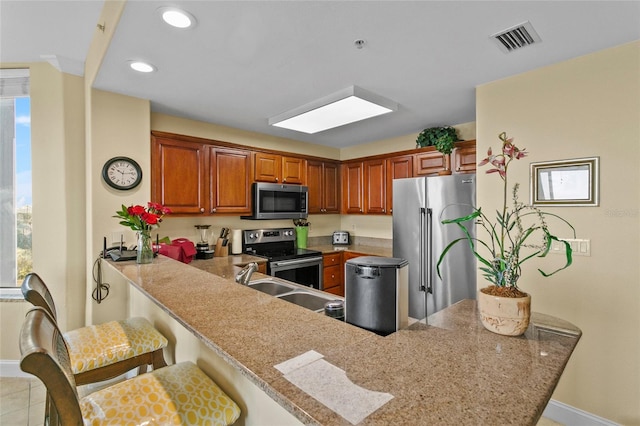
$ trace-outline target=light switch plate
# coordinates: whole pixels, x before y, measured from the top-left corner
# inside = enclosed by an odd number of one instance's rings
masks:
[[[577,239],[561,238],[562,241],[566,241],[571,245],[572,251],[572,256],[590,256],[590,239]],[[557,254],[564,254],[564,244],[560,241],[552,241],[551,251],[549,252]]]

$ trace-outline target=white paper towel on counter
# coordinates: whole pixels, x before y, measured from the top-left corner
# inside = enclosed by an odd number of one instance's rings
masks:
[[[345,371],[324,360],[322,354],[315,351],[310,351],[275,366],[275,368],[282,372],[287,380],[335,412],[354,425],[359,423],[393,398],[392,394],[373,391],[361,387],[353,383],[347,376]]]
[[[240,229],[233,229],[232,231],[231,242],[231,253],[234,254],[241,254],[242,252],[242,230]]]

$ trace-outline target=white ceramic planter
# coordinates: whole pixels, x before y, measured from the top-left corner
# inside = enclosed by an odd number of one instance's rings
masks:
[[[488,330],[498,334],[510,336],[518,336],[523,334],[526,330],[529,324],[531,309],[531,299],[530,295],[520,298],[513,298],[493,296],[478,291],[478,305],[481,322]]]

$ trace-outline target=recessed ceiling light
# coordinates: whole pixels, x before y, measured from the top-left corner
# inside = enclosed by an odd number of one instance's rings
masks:
[[[150,73],[156,71],[156,68],[152,65],[148,63],[140,61],[131,61],[130,60],[129,65],[133,70],[144,73]]]
[[[183,10],[177,8],[169,7],[163,7],[158,9],[158,10],[161,15],[163,20],[168,24],[174,27],[183,29],[188,28],[195,26],[196,21],[194,16],[187,12]]]

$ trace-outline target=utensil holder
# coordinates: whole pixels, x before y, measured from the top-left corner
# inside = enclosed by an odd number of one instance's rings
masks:
[[[297,247],[300,248],[307,248],[307,243],[309,227],[307,226],[297,226],[295,227],[296,235]]]
[[[228,240],[226,240],[227,244],[223,246],[224,239],[220,238],[216,241],[216,245],[214,251],[214,257],[224,257],[228,256],[228,251],[229,249],[228,244]]]

